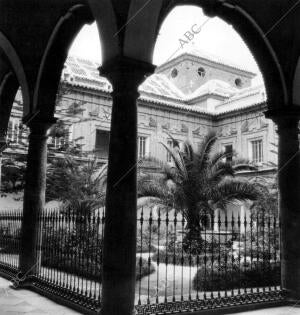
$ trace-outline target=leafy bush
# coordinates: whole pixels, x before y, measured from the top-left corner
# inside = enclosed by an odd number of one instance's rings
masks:
[[[151,259],[150,261],[141,257],[136,259],[136,280],[139,280],[146,276],[147,276],[155,272],[155,268],[153,264],[151,263]]]
[[[204,264],[204,259],[206,259],[206,263],[210,263],[212,255],[216,261],[220,255],[220,260],[224,261],[226,256],[228,258],[231,250],[232,242],[230,241],[225,244],[220,243],[215,240],[212,242],[205,241],[202,238],[198,243],[198,240],[194,239],[187,242],[187,239],[184,239],[183,242],[177,241],[173,237],[168,243],[165,249],[155,253],[153,256],[153,260],[157,262],[158,258],[161,263],[165,263],[179,265],[189,266],[189,265],[193,266],[200,265]]]
[[[13,254],[17,254],[19,253],[20,233],[20,228],[18,228],[15,232],[8,226],[6,227],[0,227],[0,252],[2,253]]]
[[[42,242],[42,266],[56,269],[94,280],[101,281],[102,267],[102,237],[99,235],[97,230],[92,228],[88,230],[86,230],[84,234],[76,232],[76,229],[67,229],[65,228],[55,229],[51,226],[44,228]],[[149,274],[153,273],[155,269],[152,263],[149,265],[146,259],[137,258],[136,265],[136,279],[138,280]]]
[[[149,238],[145,237],[144,236],[141,243],[141,239],[138,239],[137,242],[137,253],[148,253],[150,249],[150,253],[156,252],[156,248],[151,244],[148,243],[150,243]],[[149,246],[150,244],[150,248]]]
[[[272,286],[280,285],[280,268],[279,264],[263,262],[254,263],[245,265],[241,264],[241,269],[236,261],[235,261],[234,265],[228,265],[226,270],[224,265],[222,266],[214,265],[213,269],[208,265],[206,269],[203,267],[199,268],[193,280],[193,289],[201,291],[215,291],[230,290],[240,288],[250,288]]]

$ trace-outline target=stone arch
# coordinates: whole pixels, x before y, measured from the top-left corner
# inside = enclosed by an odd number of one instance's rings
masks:
[[[293,104],[299,106],[300,104],[300,58],[299,56],[295,71],[294,79],[293,84]]]
[[[152,57],[157,35],[157,27],[159,20],[159,15],[162,8],[162,1],[150,1],[144,0],[142,1],[133,1],[128,14],[128,20],[133,22],[127,24],[125,36],[124,47],[124,54],[129,57],[135,59],[140,59],[147,62],[152,63]]]
[[[68,11],[57,23],[50,37],[41,62],[35,86],[33,100],[33,111],[40,110],[39,116],[43,116],[45,118],[52,118],[55,111],[55,107],[56,95],[61,76],[61,72],[65,61],[67,57],[68,51],[75,37],[83,26],[85,24],[91,24],[94,20],[89,8],[83,5],[76,5],[68,10]]]
[[[25,113],[29,113],[30,111],[30,97],[28,84],[24,68],[20,59],[16,51],[10,42],[2,32],[0,30],[0,50],[2,53],[2,59],[6,58],[8,62],[14,73],[21,88],[23,100],[23,112]]]
[[[1,143],[5,143],[5,138],[10,117],[11,113],[12,106],[17,92],[19,87],[19,83],[15,75],[12,71],[8,71],[5,75],[2,76],[0,86],[0,118],[1,116],[0,122],[0,145],[2,144]]]
[[[103,63],[114,58],[115,57],[122,54],[122,48],[120,44],[118,30],[118,25],[112,2],[109,0],[104,0],[100,1],[96,0],[88,0],[97,24],[98,32],[100,36],[101,40],[102,57]]]
[[[217,16],[233,26],[246,43],[253,55],[262,72],[268,97],[268,103],[269,109],[274,109],[289,104],[289,95],[285,77],[281,65],[275,52],[270,42],[259,25],[252,16],[241,7],[237,5],[232,5],[223,1],[214,1],[192,0],[190,1],[179,0],[172,2],[168,2],[162,9],[159,18],[157,33],[168,14],[176,7],[182,5],[193,5],[202,8],[205,14],[211,17]]]

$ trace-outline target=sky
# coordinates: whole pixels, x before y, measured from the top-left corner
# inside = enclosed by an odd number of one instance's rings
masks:
[[[202,9],[194,6],[181,6],[175,8],[167,17],[160,30],[155,47],[153,59],[154,64],[159,65],[184,50],[197,49],[210,53],[230,61],[258,74],[257,78],[253,80],[253,85],[261,84],[263,81],[258,67],[249,49],[240,36],[231,25],[218,18],[208,18],[203,14]],[[94,24],[85,26],[78,35],[70,49],[69,53],[86,59],[90,59],[101,63],[101,46],[97,29],[95,22]],[[199,33],[194,33],[194,38],[188,39],[185,35],[186,32],[191,32],[192,28]],[[135,23],[134,19],[130,22]],[[200,26],[202,30],[199,32]]]

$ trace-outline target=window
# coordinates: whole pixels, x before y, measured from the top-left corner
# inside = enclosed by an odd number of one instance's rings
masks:
[[[95,149],[95,150],[97,157],[104,159],[106,159],[108,158],[109,146],[109,142],[110,134],[108,131],[102,130],[98,130],[97,128],[96,132]]]
[[[19,126],[17,122],[15,122],[14,125],[13,132],[13,136],[12,141],[16,143],[18,142],[18,140]]]
[[[169,152],[168,150],[167,153],[167,162],[172,162],[172,158],[170,153]],[[173,147],[173,141],[172,140],[168,140],[167,142],[167,146],[171,148]]]
[[[22,126],[18,121],[12,120],[14,121],[9,121],[7,132],[7,140],[11,141],[15,143],[21,143],[22,141]]]
[[[253,162],[256,163],[262,163],[263,161],[263,144],[262,140],[253,140],[255,141],[251,141],[252,159]]]
[[[138,139],[138,157],[139,159],[144,158],[145,158],[146,154],[146,142],[147,138],[144,136],[139,136]]]
[[[203,67],[199,67],[197,71],[199,76],[201,77],[205,77],[206,72],[204,68]]]
[[[226,145],[224,146],[225,154],[232,154],[227,156],[226,157],[226,162],[231,162],[232,160],[233,147],[232,144],[228,144],[230,145]]]
[[[59,137],[55,136],[51,137],[51,140],[52,148],[57,149],[65,149],[65,146],[69,144],[69,133],[67,128],[66,131],[64,135]]]
[[[17,135],[18,139],[17,140],[18,144],[22,144],[23,140],[22,142],[23,138],[23,126],[24,125],[20,124],[18,126],[18,137]]]
[[[11,121],[9,121],[7,133],[7,140],[10,140],[11,142],[13,135],[13,122]]]
[[[241,79],[240,78],[236,78],[238,79],[235,79],[235,85],[238,87],[242,87],[243,84]]]
[[[174,68],[171,73],[171,77],[174,78],[178,75],[178,70],[175,68]]]

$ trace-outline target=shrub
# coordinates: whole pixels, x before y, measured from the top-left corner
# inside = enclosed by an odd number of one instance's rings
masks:
[[[150,261],[141,257],[136,259],[136,280],[139,280],[146,276],[147,276],[155,272],[155,268],[153,264],[151,263],[151,259]]]
[[[161,263],[165,263],[179,265],[189,266],[189,265],[193,266],[200,265],[204,264],[204,260],[206,256],[206,263],[210,263],[212,255],[217,261],[220,255],[220,260],[224,262],[225,258],[229,259],[232,243],[228,242],[225,244],[220,244],[215,240],[212,242],[205,241],[202,239],[199,243],[194,239],[189,242],[183,240],[183,242],[177,241],[173,238],[168,243],[165,249],[155,253],[153,256],[153,261],[157,261],[158,257]]]
[[[193,289],[201,291],[215,291],[230,290],[240,288],[250,288],[272,286],[280,285],[280,268],[279,264],[269,264],[261,262],[257,263],[252,263],[252,268],[250,264],[245,266],[241,264],[241,269],[235,260],[235,262],[233,266],[229,264],[226,269],[222,266],[214,265],[212,272],[211,266],[207,266],[206,271],[204,267],[199,268],[193,280]]]
[[[8,226],[6,227],[0,227],[0,251],[1,253],[12,254],[17,254],[19,253],[20,233],[20,228],[19,228],[15,231],[14,231]]]
[[[101,282],[102,264],[102,237],[97,235],[98,231],[91,229],[80,234],[74,229],[68,229],[64,228],[56,229],[50,226],[44,228],[42,242],[42,266],[56,269]],[[136,279],[138,280],[154,272],[155,267],[145,259],[137,258],[136,265]]]
[[[150,243],[148,237],[147,239],[146,237],[142,239],[142,241],[141,243],[141,239],[137,239],[137,253],[148,253],[150,249],[150,253],[156,252],[156,248],[151,244],[148,243]],[[149,248],[149,244],[151,246]]]

